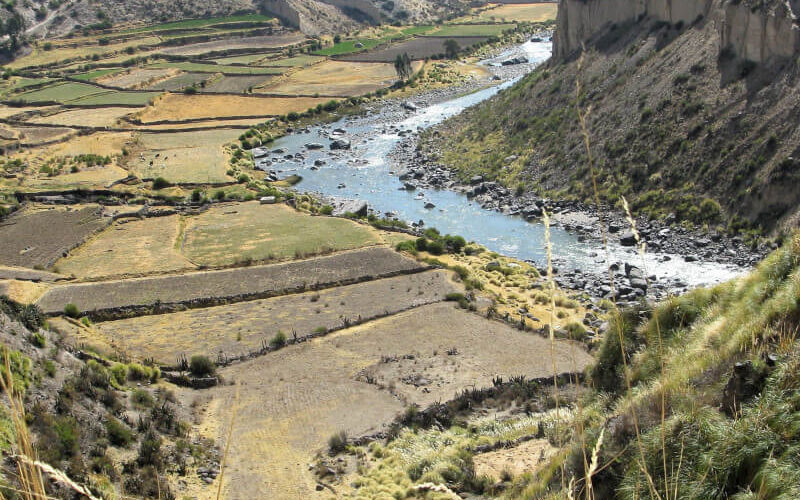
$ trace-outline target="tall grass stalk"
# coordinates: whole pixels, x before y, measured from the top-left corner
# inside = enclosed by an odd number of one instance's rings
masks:
[[[547,264],[547,286],[549,294],[550,304],[550,310],[548,327],[550,344],[550,351],[554,389],[556,416],[554,425],[558,448],[562,447],[559,425],[560,417],[560,399],[558,381],[558,374],[556,361],[555,348],[554,318],[556,313],[555,292],[555,282],[553,277],[552,254],[552,244],[550,234],[550,216],[544,209],[543,214],[545,244]],[[562,489],[564,486],[564,471],[562,466]]]
[[[22,498],[26,500],[36,500],[47,498],[43,477],[40,469],[37,465],[36,455],[26,423],[25,412],[21,394],[16,390],[14,383],[14,377],[11,367],[9,349],[3,349],[3,369],[0,375],[0,386],[7,397],[11,419],[15,431],[16,457],[18,476]]]

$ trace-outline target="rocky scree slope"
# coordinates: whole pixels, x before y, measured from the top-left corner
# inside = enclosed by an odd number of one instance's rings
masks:
[[[652,0],[561,0],[552,60],[497,96],[425,133],[419,144],[426,156],[456,171],[463,182],[478,173],[520,192],[533,191],[591,202],[593,198],[592,182],[576,110],[576,80],[581,81],[580,108],[589,112],[587,123],[602,201],[616,203],[625,195],[634,210],[659,219],[671,216],[700,225],[723,226],[736,230],[752,228],[776,231],[796,225],[800,219],[800,190],[795,189],[800,177],[800,81],[800,33],[795,15],[800,9],[796,1]]]

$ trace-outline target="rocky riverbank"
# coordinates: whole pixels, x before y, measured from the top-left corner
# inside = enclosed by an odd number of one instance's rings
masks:
[[[628,262],[615,261],[610,265],[614,280],[613,293],[604,259],[603,240],[622,247],[637,247],[637,240],[624,214],[605,207],[598,208],[577,202],[542,198],[533,193],[517,194],[497,183],[476,175],[466,183],[460,182],[454,172],[438,164],[435,153],[424,153],[418,149],[417,134],[410,134],[391,152],[391,159],[398,167],[399,176],[407,190],[445,189],[463,193],[473,202],[488,210],[494,210],[509,216],[520,216],[532,223],[540,223],[545,210],[550,214],[553,225],[578,234],[581,241],[596,241],[598,245],[598,269],[557,269],[557,282],[564,288],[585,292],[594,297],[610,298],[613,294],[621,301],[632,301],[647,295],[658,299],[670,293],[683,293],[689,288],[680,278],[658,283],[654,274],[647,277],[635,257]],[[646,251],[660,255],[658,259],[661,263],[677,257],[688,262],[702,261],[738,266],[744,271],[758,263],[774,246],[763,244],[754,248],[738,236],[731,236],[715,231],[689,230],[673,217],[665,221],[650,220],[639,216],[635,221],[639,237],[646,245]]]

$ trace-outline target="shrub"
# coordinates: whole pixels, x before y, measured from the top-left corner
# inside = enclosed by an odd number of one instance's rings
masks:
[[[283,332],[279,331],[270,341],[270,346],[275,349],[281,348],[281,347],[285,346],[287,338]]]
[[[112,445],[120,447],[128,447],[134,438],[133,432],[129,429],[121,422],[115,418],[109,417],[105,425],[109,441]]]
[[[416,254],[417,249],[414,241],[409,240],[400,242],[395,247],[397,251],[404,252],[408,252],[414,254]]]
[[[332,215],[333,211],[333,207],[329,205],[325,205],[320,209],[320,213],[324,215]]]
[[[444,246],[441,241],[432,241],[427,243],[427,251],[434,255],[440,255],[444,253]]]
[[[329,450],[331,454],[335,454],[343,452],[347,448],[348,437],[346,431],[342,430],[334,434],[329,438],[328,443]]]
[[[191,195],[191,201],[195,203],[199,202],[202,200],[203,194],[202,190],[198,189],[194,189]]]
[[[196,355],[191,357],[189,366],[189,370],[191,374],[197,377],[205,377],[214,375],[216,370],[215,364],[207,356],[201,355]]]
[[[166,188],[171,186],[171,183],[164,178],[162,177],[158,177],[153,180],[152,188],[155,190],[158,190]]]
[[[132,363],[128,365],[128,379],[134,381],[148,381],[155,382],[160,376],[160,370],[156,367],[145,366],[137,363]]]
[[[56,372],[56,367],[52,360],[44,360],[43,365],[43,369],[44,371],[47,375],[48,376],[52,378],[55,376]]]
[[[71,318],[77,318],[80,314],[80,312],[77,306],[73,303],[69,303],[64,306],[64,314],[67,316]]]
[[[46,340],[44,336],[40,333],[34,333],[31,337],[31,343],[35,346],[39,348],[44,348],[46,344]]]
[[[153,467],[159,468],[162,462],[161,451],[161,437],[156,432],[151,429],[149,429],[142,440],[139,450],[137,461],[140,466],[152,465]]]
[[[415,246],[418,251],[426,251],[428,246],[427,243],[428,245],[427,239],[423,237],[419,237],[415,242]]]
[[[154,402],[153,398],[149,392],[143,389],[135,389],[131,395],[131,399],[134,406],[138,408],[149,408],[153,406]]]
[[[119,387],[123,386],[127,380],[128,370],[127,366],[125,364],[117,363],[111,367],[110,372],[112,385]]]
[[[571,322],[565,326],[565,328],[569,334],[569,338],[575,340],[581,341],[585,340],[587,332],[584,326],[577,322]]]
[[[214,197],[217,200],[224,200],[226,196],[225,191],[220,189],[215,192]]]

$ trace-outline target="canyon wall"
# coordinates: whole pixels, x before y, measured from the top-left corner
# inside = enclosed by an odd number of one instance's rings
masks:
[[[648,20],[669,23],[675,26],[688,27],[700,19],[710,19],[716,22],[721,41],[720,49],[738,59],[761,63],[790,59],[800,52],[800,28],[795,14],[800,7],[800,0],[776,0],[755,6],[746,1],[728,0],[560,0],[556,33],[554,39],[554,56],[560,59],[565,59],[580,51],[583,44],[602,34],[614,25],[620,25]]]

